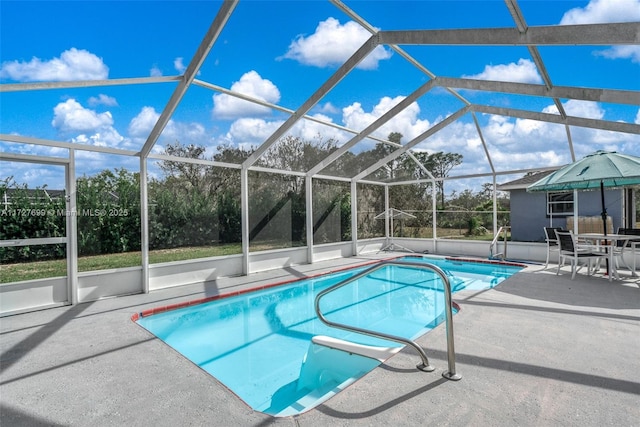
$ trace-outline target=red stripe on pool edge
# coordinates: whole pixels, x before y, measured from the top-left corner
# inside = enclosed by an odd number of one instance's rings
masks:
[[[386,258],[379,260],[374,260],[350,266],[346,266],[326,272],[313,274],[299,278],[284,280],[243,290],[236,291],[232,291],[228,293],[176,303],[144,310],[131,316],[131,320],[135,322],[141,318],[168,311],[179,309],[189,306],[201,304],[220,299],[232,297],[260,290],[268,289],[318,277],[329,274],[332,274],[377,263],[381,261],[388,261],[406,257],[422,258],[422,255],[400,255],[392,257]],[[526,267],[525,265],[509,262],[500,262],[469,258],[447,257],[443,257],[448,260],[454,260],[492,264]],[[459,312],[461,308],[458,304],[452,301],[453,305]]]
[[[455,261],[460,261],[476,263],[485,264],[501,265],[510,266],[514,266],[526,268],[527,266],[526,264],[516,263],[517,262],[504,261],[490,260],[474,258],[452,257],[445,257],[446,260]]]
[[[371,261],[355,265],[342,267],[331,271],[310,275],[299,278],[290,279],[259,286],[247,289],[234,291],[214,296],[192,300],[144,310],[140,313],[136,313],[132,316],[132,320],[136,321],[143,317],[147,317],[156,314],[189,306],[201,304],[215,300],[237,296],[255,291],[268,289],[322,276],[323,275],[336,273],[350,269],[357,268],[379,262],[381,260],[373,260]],[[399,257],[381,259],[384,261],[394,259]]]

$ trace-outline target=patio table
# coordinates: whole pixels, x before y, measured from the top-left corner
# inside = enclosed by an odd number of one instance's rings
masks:
[[[609,266],[610,269],[609,280],[612,280],[613,274],[610,274],[613,272],[618,280],[619,278],[618,271],[613,261],[614,257],[614,249],[619,248],[623,254],[626,248],[631,249],[632,255],[632,265],[630,269],[632,277],[637,277],[636,270],[636,251],[640,246],[640,242],[637,235],[621,234],[584,233],[578,233],[576,235],[578,239],[582,239],[594,243],[597,247],[606,248],[608,252]],[[628,269],[629,267],[621,256],[622,261]],[[617,246],[618,242],[624,242],[623,246]]]

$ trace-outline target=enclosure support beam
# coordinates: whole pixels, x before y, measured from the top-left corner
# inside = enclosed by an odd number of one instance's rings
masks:
[[[432,180],[431,188],[432,210],[432,233],[433,239],[432,252],[437,254],[437,200],[436,181]]]
[[[611,89],[564,86],[549,86],[545,84],[538,84],[484,80],[460,78],[438,77],[434,80],[434,86],[503,93],[555,98],[565,98],[589,101],[631,105],[636,105],[640,104],[640,91],[621,90]]]
[[[248,169],[243,167],[241,170],[241,219],[242,241],[242,248],[243,260],[242,273],[247,276],[250,273],[249,262],[249,214],[248,216],[249,208],[248,185]]]
[[[305,196],[306,200],[305,212],[306,214],[306,229],[307,251],[307,262],[311,265],[314,261],[314,238],[313,231],[314,227],[313,206],[312,181],[312,177],[307,177],[305,180],[305,186],[306,192]]]
[[[492,195],[493,217],[493,225],[494,235],[496,234],[498,230],[497,207],[497,186],[496,177],[494,173],[492,181]],[[505,250],[505,257],[506,255],[506,248]]]
[[[570,153],[571,161],[574,162],[576,161],[575,153],[573,145],[572,137],[569,125],[565,125],[565,129],[567,136],[568,145]]]
[[[149,273],[149,230],[148,223],[149,219],[148,210],[148,182],[147,159],[141,156],[140,161],[140,210],[141,232],[142,280],[142,292],[146,294],[150,292]]]
[[[473,111],[484,113],[520,118],[567,125],[572,126],[589,128],[634,134],[640,134],[640,125],[631,123],[609,121],[571,116],[564,118],[557,114],[544,113],[510,108],[488,106],[475,104],[471,106]]]
[[[20,83],[12,84],[0,84],[0,93],[39,90],[78,88],[129,85],[164,83],[169,83],[181,80],[181,76],[159,76],[155,77],[129,78],[118,79],[98,80],[53,81],[47,82]]]
[[[0,140],[19,143],[55,147],[60,148],[73,149],[77,151],[83,151],[96,152],[121,155],[126,156],[133,156],[137,155],[137,152],[130,150],[125,150],[108,147],[104,147],[79,143],[72,143],[61,141],[57,141],[30,137],[26,137],[21,135],[7,134],[0,134]]]
[[[66,220],[67,224],[67,274],[68,284],[69,302],[73,305],[78,304],[78,256],[77,243],[78,239],[77,222],[77,208],[76,191],[75,168],[75,150],[69,149],[69,162],[65,170],[66,188],[68,193],[66,195],[66,202],[68,213]]]
[[[390,225],[389,214],[390,205],[389,198],[389,186],[385,184],[384,189],[384,198],[385,220],[385,235],[386,241],[385,246],[390,245],[390,235],[393,235],[393,231],[389,232],[389,223]]]
[[[541,45],[546,46],[601,45],[631,45],[640,44],[640,33],[637,22],[615,23],[579,25],[535,26],[527,29],[526,33],[522,33],[516,28],[439,29],[435,30],[383,31],[378,32],[380,44],[435,45],[451,45],[524,46]]]
[[[358,238],[358,231],[357,227],[358,223],[358,217],[357,194],[357,181],[352,179],[351,184],[351,221],[352,243],[352,255],[357,257],[358,253],[358,248],[357,244]]]

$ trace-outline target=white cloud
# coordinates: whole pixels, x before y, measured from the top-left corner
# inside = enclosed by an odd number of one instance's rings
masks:
[[[213,114],[215,118],[230,119],[246,116],[263,116],[270,113],[270,109],[226,94],[218,94],[213,96]],[[249,71],[243,75],[240,79],[231,86],[231,90],[270,103],[277,104],[280,99],[280,92],[276,86],[268,79],[264,79],[255,71]]]
[[[561,25],[573,25],[597,23],[631,22],[640,20],[640,0],[592,0],[584,8],[578,7],[570,10],[564,14],[560,22]]]
[[[170,142],[180,141],[181,143],[186,144],[207,145],[208,136],[203,125],[196,122],[179,122],[171,119],[163,131],[163,132],[156,146],[164,146],[165,141]]]
[[[174,61],[174,68],[181,74],[185,72],[186,68],[186,67],[183,63],[183,58],[181,57],[177,57]]]
[[[146,106],[142,108],[141,112],[132,119],[128,127],[128,131],[129,135],[135,138],[146,138],[153,128],[158,119],[160,114],[156,112],[154,108]]]
[[[114,147],[125,148],[120,146],[125,140],[125,138],[119,134],[115,128],[111,127],[105,127],[90,135],[85,134],[81,134],[71,139],[72,142],[92,145],[106,147]]]
[[[227,133],[219,137],[215,142],[216,145],[231,145],[246,149],[255,148],[259,146],[279,128],[284,122],[280,120],[269,121],[259,118],[240,118],[232,123]],[[336,128],[327,126],[317,122],[303,119],[298,121],[286,134],[300,138],[306,141],[314,141],[319,137],[324,141],[331,139],[338,141],[338,145],[350,138],[352,134]],[[330,117],[320,114],[315,114],[314,117],[321,121],[331,123],[332,121]]]
[[[162,70],[156,65],[154,65],[150,70],[150,76],[153,77],[158,77],[163,75]]]
[[[92,131],[103,128],[113,126],[113,119],[110,112],[98,113],[96,111],[85,108],[73,98],[58,104],[54,109],[54,117],[51,124],[55,128],[64,132],[83,132]]]
[[[568,100],[567,102],[562,104],[567,115],[572,116],[594,119],[603,119],[605,114],[604,110],[597,102],[578,100]],[[557,107],[553,104],[543,109],[543,113],[558,114]]]
[[[0,77],[24,82],[35,81],[57,81],[88,80],[107,79],[109,70],[108,67],[103,63],[102,59],[87,51],[71,48],[61,54],[59,58],[55,58],[45,61],[35,57],[28,62],[10,61],[3,62],[0,71]]]
[[[109,96],[104,94],[99,94],[98,97],[90,97],[88,100],[89,105],[92,106],[102,105],[109,106],[117,106],[118,104],[115,98]]]
[[[330,102],[326,102],[325,104],[317,105],[314,109],[314,110],[320,112],[318,113],[332,114],[336,114],[340,112],[340,110]]]
[[[94,176],[104,170],[113,170],[116,168],[123,168],[131,172],[139,172],[139,159],[134,156],[124,156],[79,150],[75,152],[76,164],[76,175]],[[91,141],[86,141],[83,143],[91,143]],[[150,165],[150,171],[153,166]]]
[[[414,138],[428,129],[431,126],[428,120],[419,118],[420,110],[418,104],[414,102],[390,120],[376,131],[373,135],[380,138],[386,139],[391,132],[400,132],[403,136],[403,143],[407,142]],[[359,131],[364,129],[404,99],[401,95],[394,98],[384,97],[373,108],[370,112],[366,112],[363,108],[361,104],[357,102],[347,107],[343,108],[343,115],[342,120],[345,126],[351,129]]]
[[[640,109],[639,109],[636,115],[634,122],[636,124],[640,124]]]
[[[563,125],[525,119],[514,119],[502,116],[492,115],[482,129],[482,133],[488,148],[494,167],[498,170],[509,170],[526,169],[538,166],[554,166],[566,163],[569,151],[566,133]],[[479,165],[486,161],[486,157],[482,157],[477,149],[474,157]],[[467,160],[467,151],[457,151],[464,155],[465,163]]]
[[[153,149],[154,152],[162,152],[166,143],[178,141],[184,144],[208,145],[207,144],[209,138],[203,125],[196,122],[181,122],[170,119],[161,134]],[[128,128],[128,133],[132,140],[135,146],[139,147],[145,143],[150,133],[158,120],[160,113],[156,112],[154,108],[146,105],[130,122]]]
[[[99,113],[94,110],[84,107],[74,99],[69,99],[60,103],[54,107],[54,116],[51,123],[54,128],[63,133],[69,135],[69,141],[77,143],[114,148],[129,149],[136,148],[132,140],[121,135],[114,126],[114,121],[110,112]]]
[[[452,172],[450,176],[481,173],[486,173],[490,171],[485,152],[474,124],[472,123],[457,120],[416,145],[415,151],[425,151],[431,153],[439,152],[452,153],[458,153],[463,155],[463,163],[455,168]],[[457,184],[451,182],[447,187],[452,188]]]
[[[515,127],[515,124],[509,120],[509,118],[503,116],[491,115],[488,123],[483,130],[483,134],[487,140],[502,145],[514,142],[513,135]]]
[[[463,75],[463,78],[497,81],[502,81],[526,83],[542,83],[542,80],[534,63],[530,60],[521,58],[515,63],[492,65],[486,65],[484,71],[481,73],[473,75]]]
[[[331,139],[337,141],[338,145],[345,142],[354,135],[342,130],[309,120],[300,120],[295,124],[290,133],[306,141],[315,141],[319,137],[324,141]],[[331,123],[333,122],[331,118],[322,114],[315,114],[313,117],[324,122]]]
[[[305,65],[320,67],[340,66],[372,35],[357,23],[350,21],[343,25],[336,19],[331,17],[319,23],[314,34],[307,37],[301,35],[289,45],[288,52],[282,57],[297,61]],[[379,62],[390,58],[392,53],[382,46],[378,46],[357,66],[362,69],[376,69]]]
[[[242,118],[233,122],[226,135],[226,139],[239,146],[247,147],[252,145],[257,146],[261,144],[272,134],[276,131],[283,122],[281,121],[268,121],[257,118]]]
[[[609,49],[594,52],[594,55],[604,57],[610,59],[624,59],[629,58],[632,62],[636,63],[640,63],[640,46],[635,45],[633,46],[624,45],[626,46],[613,46]]]

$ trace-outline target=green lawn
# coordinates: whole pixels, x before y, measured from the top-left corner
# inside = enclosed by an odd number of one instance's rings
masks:
[[[53,260],[26,263],[6,264],[0,266],[0,283],[5,283],[51,277],[67,276],[67,270],[66,260]],[[227,255],[241,253],[241,244],[229,244],[220,246],[200,247],[191,247],[150,251],[149,256],[150,264]],[[141,252],[130,252],[126,253],[78,257],[78,272],[114,269],[141,265]]]

